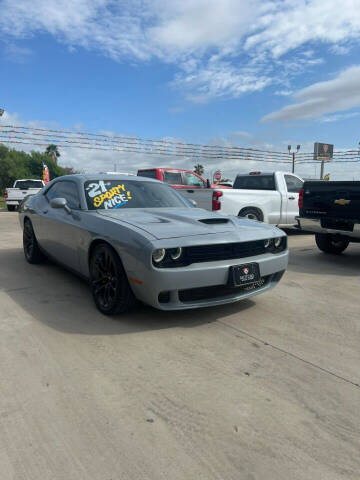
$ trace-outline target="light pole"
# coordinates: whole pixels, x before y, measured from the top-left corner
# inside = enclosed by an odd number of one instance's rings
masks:
[[[300,143],[296,148],[296,152],[295,151],[291,152],[291,145],[288,145],[288,150],[290,155],[292,152],[292,173],[296,172],[295,171],[295,156],[299,151],[301,147]]]

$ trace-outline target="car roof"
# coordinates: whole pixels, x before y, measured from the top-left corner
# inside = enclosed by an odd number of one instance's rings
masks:
[[[257,177],[266,175],[267,176],[276,174],[274,173],[276,172],[272,172],[268,171],[269,172],[263,171],[265,172],[255,173],[250,173],[252,172],[246,173],[241,173],[237,174],[237,177],[243,177],[248,176]]]
[[[197,174],[193,171],[188,169],[184,169],[165,167],[155,167],[153,168],[147,168],[137,170],[141,172],[143,171],[147,171],[162,170],[172,171],[181,172],[188,172]]]
[[[71,180],[76,182],[82,184],[87,181],[109,180],[114,181],[115,179],[121,181],[127,181],[127,180],[143,182],[154,182],[163,183],[158,180],[150,178],[144,177],[139,177],[134,175],[120,174],[114,175],[113,173],[109,174],[101,174],[71,174],[58,177],[54,180],[58,181],[63,180]]]
[[[34,178],[36,179],[32,178],[27,178],[29,179],[16,179],[15,182],[20,181],[42,181],[42,179],[38,179]]]

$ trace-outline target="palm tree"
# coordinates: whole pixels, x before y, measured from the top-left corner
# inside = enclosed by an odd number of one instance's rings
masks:
[[[45,154],[52,158],[55,162],[57,165],[57,161],[60,156],[60,153],[57,146],[53,144],[49,144],[51,145],[48,145],[45,151]]]
[[[197,165],[194,165],[194,172],[201,176],[202,176],[204,172],[204,168],[203,165],[199,164],[195,164]]]

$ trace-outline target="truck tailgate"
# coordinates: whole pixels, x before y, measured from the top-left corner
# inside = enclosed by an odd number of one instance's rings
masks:
[[[24,199],[27,195],[34,195],[36,194],[41,190],[38,188],[20,189],[18,188],[7,188],[7,201],[20,201]]]
[[[323,218],[332,218],[357,220],[360,219],[360,182],[352,181],[336,181],[332,182],[324,181],[313,181],[304,183],[304,187],[303,206],[300,210],[300,217]]]
[[[209,188],[196,188],[192,189],[190,188],[188,189],[178,189],[177,192],[181,194],[185,197],[190,200],[194,200],[197,204],[197,208],[202,208],[206,210],[212,211],[212,197],[214,190]]]

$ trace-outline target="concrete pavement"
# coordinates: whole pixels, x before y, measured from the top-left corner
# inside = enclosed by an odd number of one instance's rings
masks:
[[[143,306],[130,315],[109,319],[96,311],[86,284],[56,265],[30,266],[23,259],[21,235],[16,212],[0,214],[0,480],[166,480],[200,479],[253,480],[317,480],[360,479],[360,275],[360,245],[352,245],[341,257],[328,257],[317,250],[312,236],[290,235],[291,260],[288,271],[277,289],[239,304],[202,310],[168,313]]]

